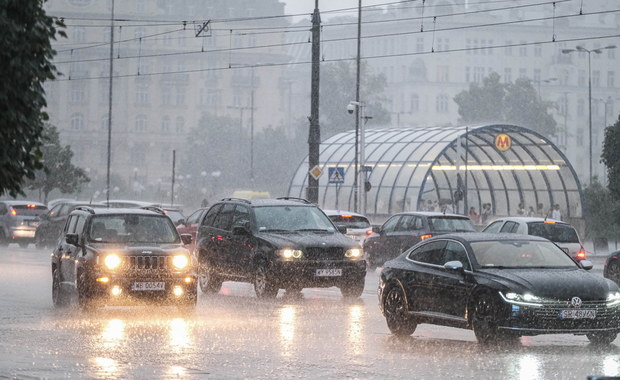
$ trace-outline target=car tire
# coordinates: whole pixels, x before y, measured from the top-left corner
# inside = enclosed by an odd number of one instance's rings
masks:
[[[606,277],[613,281],[617,284],[620,284],[620,261],[618,260],[611,260],[608,264],[606,270],[605,277]]]
[[[362,295],[365,285],[365,279],[363,278],[354,282],[348,283],[342,286],[340,286],[340,290],[343,297],[353,299],[358,298]]]
[[[67,306],[68,302],[67,296],[62,288],[60,273],[58,269],[54,269],[52,273],[52,299],[54,307],[61,308]]]
[[[261,299],[272,299],[276,297],[279,289],[273,283],[270,277],[266,263],[263,262],[257,265],[255,271],[253,284],[257,297]]]
[[[588,340],[594,345],[601,346],[607,346],[611,344],[617,337],[618,333],[614,332],[598,332],[594,333],[588,334],[587,335]]]
[[[498,343],[500,334],[497,323],[497,318],[496,314],[497,308],[497,302],[490,294],[482,293],[476,299],[473,307],[472,320],[472,325],[477,341],[482,344]]]
[[[211,294],[218,293],[222,287],[223,281],[220,277],[215,274],[213,270],[208,268],[206,265],[202,265],[199,273],[198,280],[199,285],[202,292],[207,294]]]
[[[394,286],[390,287],[383,300],[383,310],[388,327],[392,334],[399,336],[409,336],[416,330],[417,324],[413,318],[407,314],[408,310],[406,296],[402,288],[395,284]]]
[[[77,291],[78,295],[78,305],[82,311],[91,312],[96,310],[100,306],[98,300],[94,298],[90,291],[87,287],[86,282],[86,278],[84,274],[80,274],[78,277]]]

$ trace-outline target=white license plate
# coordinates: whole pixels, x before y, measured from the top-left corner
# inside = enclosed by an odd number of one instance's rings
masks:
[[[569,309],[565,310],[561,310],[560,313],[560,318],[563,319],[592,319],[596,318],[596,310],[588,310],[572,309]]]
[[[160,291],[165,290],[165,282],[133,282],[132,285],[132,290],[135,291]]]
[[[315,275],[318,276],[324,277],[331,276],[342,276],[342,269],[316,269]]]

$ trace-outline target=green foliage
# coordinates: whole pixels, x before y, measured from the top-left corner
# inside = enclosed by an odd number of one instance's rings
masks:
[[[38,190],[44,194],[44,202],[47,203],[49,193],[53,190],[57,189],[64,194],[69,194],[81,191],[81,185],[90,181],[84,170],[74,166],[71,162],[73,155],[70,146],[61,147],[59,135],[55,127],[47,124],[43,132],[42,138],[43,146],[41,147],[43,168],[35,171],[33,179],[26,180],[24,184],[31,190]]]
[[[321,65],[320,94],[320,124],[322,140],[344,131],[355,129],[355,117],[347,112],[348,103],[355,100],[356,78],[356,70],[354,64],[346,62],[339,62],[331,64]],[[386,82],[384,75],[373,75],[368,73],[367,64],[362,64],[360,76],[360,99],[365,105],[363,112],[367,116],[373,117],[369,125],[380,125],[388,123],[390,119],[389,113],[381,104],[386,100],[384,94]]]
[[[602,154],[601,157],[601,161],[607,166],[608,180],[609,184],[608,187],[613,198],[620,201],[620,115],[617,122],[613,125],[606,128]]]
[[[587,209],[586,224],[586,239],[593,239],[602,237],[609,238],[616,238],[620,233],[620,218],[618,217],[620,209],[620,201],[614,198],[609,190],[603,187],[596,177],[592,184],[584,189],[584,195]]]
[[[13,197],[23,193],[23,179],[35,177],[35,171],[42,168],[41,134],[43,130],[43,123],[48,117],[42,110],[46,105],[42,84],[47,80],[53,79],[56,71],[52,61],[54,53],[50,40],[55,38],[57,28],[65,26],[59,21],[46,15],[43,9],[43,0],[5,0],[0,3],[0,29],[2,33],[0,40],[0,112],[0,141],[2,145],[0,152],[0,196],[6,193]],[[65,32],[59,32],[63,37]]]
[[[499,74],[493,73],[483,79],[482,85],[471,83],[469,90],[463,91],[455,96],[454,100],[459,106],[460,123],[468,123],[503,122],[527,127],[546,136],[554,136],[556,131],[556,122],[548,111],[552,106],[551,102],[542,101],[534,88],[530,79],[520,78],[513,83],[501,83]]]

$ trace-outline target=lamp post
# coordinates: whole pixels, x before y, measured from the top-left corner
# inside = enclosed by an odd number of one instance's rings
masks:
[[[589,184],[592,184],[593,175],[592,162],[593,164],[592,157],[592,97],[591,74],[591,53],[601,54],[603,49],[613,49],[617,47],[614,45],[610,45],[600,48],[590,50],[578,45],[575,49],[563,49],[560,51],[564,54],[569,54],[575,52],[584,52],[588,53],[588,100],[589,120],[588,124],[589,128]]]

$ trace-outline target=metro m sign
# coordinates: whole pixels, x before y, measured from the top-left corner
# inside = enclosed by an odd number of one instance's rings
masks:
[[[510,136],[506,134],[500,134],[496,136],[495,140],[495,144],[496,148],[500,151],[506,151],[511,148],[512,142]]]

